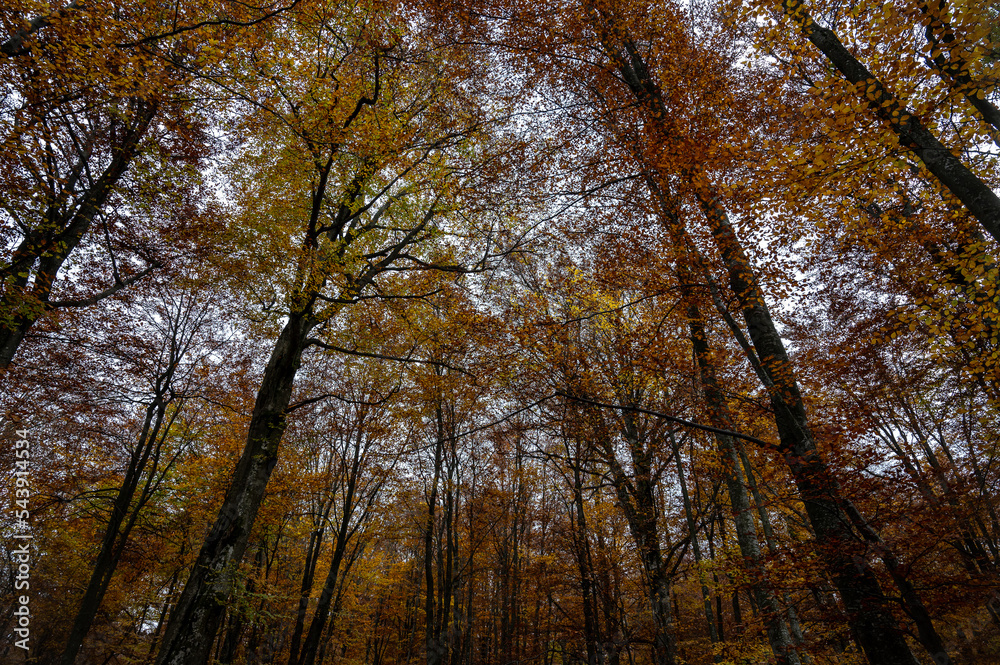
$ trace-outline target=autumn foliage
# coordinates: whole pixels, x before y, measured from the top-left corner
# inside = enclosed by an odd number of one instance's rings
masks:
[[[1000,6],[995,2],[875,1],[393,0],[177,0],[173,3],[16,0],[0,9],[0,295],[0,662],[37,664],[664,665],[727,663],[934,665],[1000,663],[1000,263]]]

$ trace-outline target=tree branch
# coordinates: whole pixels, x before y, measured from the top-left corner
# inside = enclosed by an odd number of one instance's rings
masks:
[[[439,361],[427,360],[423,360],[411,357],[402,357],[350,349],[327,343],[315,338],[308,338],[304,347],[317,346],[326,350],[336,351],[350,355],[378,359],[409,363],[423,364],[441,367],[455,371],[466,375],[475,378],[471,373],[464,369]]]
[[[15,57],[29,53],[29,48],[23,44],[31,35],[50,25],[51,19],[60,15],[65,12],[79,8],[82,4],[78,1],[75,1],[69,5],[46,15],[39,16],[30,21],[27,26],[18,30],[7,40],[0,46],[0,50],[6,57]]]
[[[553,396],[558,396],[604,408],[635,412],[660,418],[680,425],[718,434],[722,434],[753,442],[771,449],[778,449],[777,445],[759,438],[724,429],[697,423],[663,413],[634,406],[625,406],[609,404],[570,394],[563,391],[556,391]]]
[[[116,276],[114,285],[90,297],[82,299],[54,301],[48,303],[48,308],[58,308],[81,307],[91,306],[108,297],[131,285],[162,266],[159,262],[155,262],[142,271],[125,279]]]

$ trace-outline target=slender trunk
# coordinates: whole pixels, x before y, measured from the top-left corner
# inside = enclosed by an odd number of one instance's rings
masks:
[[[311,623],[298,660],[299,665],[314,665],[323,635],[326,629],[331,607],[333,603],[344,558],[347,549],[348,539],[349,515],[345,514],[337,536],[330,568]]]
[[[721,251],[729,256],[723,257],[729,269],[737,272],[736,283],[731,284],[735,292],[744,294],[755,293],[757,303],[748,307],[744,303],[744,312],[751,335],[763,361],[763,368],[770,378],[774,387],[770,392],[776,416],[795,414],[791,429],[800,435],[798,444],[804,452],[820,457],[807,429],[806,417],[787,355],[774,327],[761,294],[724,211],[708,197],[699,197],[707,215],[711,217],[713,234]],[[936,657],[947,657],[944,644],[934,628],[928,612],[915,589],[902,574],[902,568],[895,556],[850,503],[842,497],[832,475],[827,481],[825,500],[838,511],[846,512],[864,539],[875,544],[901,594],[908,613],[917,625],[920,642]],[[767,342],[763,337],[771,337],[772,351],[766,355],[761,349],[760,339],[766,349]],[[933,466],[937,461],[929,447],[927,451]],[[864,634],[856,628],[859,641],[866,644]],[[786,373],[775,372],[774,367],[786,366]],[[778,393],[779,381],[784,381],[785,392]],[[756,338],[750,320],[758,322]],[[749,299],[741,297],[741,302],[748,303]],[[745,288],[741,291],[737,291],[737,284]],[[888,611],[884,610],[885,615],[891,620]],[[779,403],[775,403],[775,394],[779,399]],[[814,476],[811,481],[822,480]],[[869,641],[866,653],[872,645]],[[764,358],[770,356],[770,363]],[[786,445],[784,437],[781,445]]]
[[[791,638],[776,598],[768,586],[755,526],[738,454],[732,436],[717,433],[715,437],[723,465],[723,474],[729,496],[737,534],[737,541],[751,577],[751,588],[756,606],[763,612],[769,643],[778,663],[799,664],[799,658],[791,643]],[[690,275],[684,270],[677,270],[688,299],[688,318],[692,341],[710,421],[713,426],[730,431],[735,429],[734,421],[717,378],[714,361],[701,313],[692,292]],[[734,597],[734,614],[739,600]]]
[[[360,467],[360,441],[358,441],[347,484],[340,524],[339,523],[331,564],[307,634],[297,661],[301,665],[314,665],[323,635],[326,630],[331,608],[338,586],[338,581],[342,582],[341,569],[351,535],[350,522],[354,509],[355,497]],[[362,435],[359,430],[358,437]]]
[[[159,380],[154,400],[147,406],[142,428],[120,488],[113,503],[111,515],[102,540],[101,549],[95,562],[93,571],[65,647],[60,659],[61,665],[73,665],[96,616],[124,550],[137,517],[149,498],[149,490],[155,474],[161,445],[167,433],[160,434],[170,399],[168,389],[177,364],[173,364]],[[132,506],[142,476],[146,473],[152,456],[152,467],[147,474],[147,481],[137,506]],[[172,420],[165,425],[168,431]]]
[[[939,665],[947,665],[952,662],[948,655],[946,646],[934,627],[930,615],[912,584],[906,578],[904,569],[895,555],[881,538],[866,522],[851,502],[847,501],[845,505],[847,513],[864,538],[874,546],[900,592],[905,609],[918,628],[918,639]]]
[[[475,581],[473,554],[470,550],[467,566],[469,572],[466,584],[466,590],[463,639],[462,651],[460,657],[455,660],[455,665],[469,665],[472,663],[473,647],[473,628],[476,616],[475,611],[474,599]]]
[[[661,550],[650,455],[641,442],[639,432],[629,412],[625,411],[622,415],[624,424],[623,435],[630,448],[634,476],[630,481],[611,449],[606,447],[606,460],[611,468],[613,482],[619,503],[626,517],[630,531],[637,547],[645,575],[651,611],[655,621],[654,656],[657,665],[673,665],[676,661],[676,635],[671,607],[670,578]]]
[[[618,600],[621,596],[620,589],[617,583],[617,574],[612,580],[611,569],[610,552],[602,534],[598,531],[596,536],[600,560],[599,570],[601,591],[601,606],[604,618],[604,629],[603,634],[605,638],[604,649],[608,665],[619,665],[623,634],[621,629],[622,621],[619,615]]]
[[[712,575],[713,579],[713,583],[716,590],[715,598],[716,608],[716,620],[717,622],[716,631],[721,641],[726,641],[724,619],[722,605],[722,597],[718,590],[721,586],[719,580],[717,572],[713,569]],[[707,536],[707,540],[710,560],[715,561],[716,553],[714,537],[715,531],[715,519],[714,515],[709,522],[709,528]]]
[[[453,616],[454,608],[453,599],[455,588],[456,541],[455,526],[457,497],[456,482],[456,462],[454,449],[452,447],[446,461],[446,478],[442,551],[439,552],[439,595],[440,603],[438,607],[437,620],[438,641],[441,646],[441,665],[447,665],[454,648]]]
[[[573,467],[573,505],[571,511],[571,521],[573,528],[574,549],[581,581],[581,591],[584,619],[584,637],[586,648],[588,665],[597,665],[600,639],[593,593],[593,571],[583,496],[583,485],[579,457],[578,455]]]
[[[737,439],[735,441],[761,523],[768,551],[771,556],[777,555],[777,542],[772,525],[749,459],[742,444]],[[798,647],[804,644],[804,637],[797,613],[788,592],[784,592],[782,598],[787,609],[788,623],[794,645]],[[810,663],[813,659],[803,652],[800,656],[803,663]]]
[[[723,466],[723,475],[729,497],[737,533],[737,541],[750,574],[753,601],[764,613],[769,643],[778,662],[799,665],[799,658],[791,643],[791,638],[776,597],[769,587],[736,444],[732,435],[717,433],[715,437]],[[715,427],[729,431],[735,430],[735,424],[724,393],[717,378],[716,363],[709,343],[705,322],[700,310],[693,272],[683,258],[676,262],[675,270],[686,306],[690,336],[710,422]],[[659,212],[675,245],[687,249],[687,259],[693,264],[704,268],[705,262],[690,240],[684,227],[675,213],[675,207],[651,176],[647,183],[659,208]],[[738,611],[738,598],[734,597],[734,612]]]
[[[291,641],[289,660],[290,664],[297,663],[302,636],[316,569],[324,537],[326,523],[333,504],[332,500],[324,500],[325,507],[321,503],[319,522],[316,528],[310,533],[299,596],[299,602],[296,613],[296,620]]]
[[[424,535],[424,566],[426,590],[425,603],[425,644],[427,665],[443,665],[443,655],[440,643],[440,632],[436,628],[434,562],[434,537],[436,529],[435,515],[439,483],[443,465],[444,441],[444,428],[442,408],[439,404],[436,410],[437,438],[435,449],[434,472],[430,494],[428,498],[428,510]]]
[[[155,629],[152,634],[152,640],[146,655],[146,661],[151,663],[155,655],[158,647],[160,634],[165,624],[167,617],[171,600],[178,581],[180,570],[176,568],[170,580],[165,598],[166,598],[160,612]],[[184,542],[182,541],[180,550],[178,553],[178,559],[182,559],[185,553]]]
[[[675,456],[679,482],[685,514],[687,527],[692,545],[693,554],[701,588],[704,610],[710,641],[713,645],[719,642],[719,637],[714,620],[711,602],[711,595],[707,585],[705,573],[701,566],[701,552],[690,499],[687,489],[679,447],[676,443],[673,430],[670,430],[669,435]],[[716,662],[721,659],[717,655]]]

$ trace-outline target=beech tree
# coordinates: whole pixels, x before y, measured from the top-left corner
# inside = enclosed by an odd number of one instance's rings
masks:
[[[252,143],[244,158],[261,165],[251,189],[240,194],[263,205],[263,216],[247,221],[285,254],[251,257],[277,269],[266,273],[277,282],[280,309],[268,315],[284,317],[261,382],[244,449],[226,498],[169,620],[157,663],[194,663],[206,659],[233,582],[230,568],[241,559],[277,455],[295,379],[307,348],[327,346],[320,334],[344,306],[392,286],[382,286],[387,274],[400,270],[462,270],[461,257],[430,241],[448,230],[447,219],[461,191],[463,175],[470,167],[468,160],[459,161],[463,150],[475,150],[475,107],[462,98],[459,81],[449,78],[416,33],[408,33],[388,5],[351,9],[319,4],[297,6],[294,23],[281,26],[258,45],[248,44],[246,60],[254,86],[243,93],[248,104],[265,108],[267,116],[251,115],[247,127],[276,133],[287,143],[276,151],[267,143]],[[287,49],[303,49],[298,61],[287,60]]]
[[[223,46],[237,35],[219,29],[179,30],[179,23],[204,17],[212,8],[179,5],[171,18],[147,6],[95,6],[76,2],[54,8],[29,2],[6,5],[2,14],[3,140],[0,158],[4,165],[4,228],[3,290],[0,303],[0,368],[7,368],[32,325],[48,312],[90,306],[140,281],[175,258],[196,251],[195,232],[209,228],[205,215],[214,205],[203,184],[200,170],[214,148],[206,130],[211,119],[192,100],[200,96],[192,83],[192,72],[217,56],[210,43]],[[259,19],[261,14],[248,6],[233,16],[253,15]],[[78,272],[79,278],[64,279],[70,270]],[[173,28],[176,36],[158,39]]]
[[[1000,408],[1000,273],[987,209],[997,177],[994,7],[920,0],[884,4],[579,1],[426,0],[183,2],[166,7],[32,2],[1,10],[4,248],[0,342],[0,512],[29,517],[0,531],[0,657],[6,662],[209,664],[658,665],[742,662],[839,663],[992,662],[1000,629],[1000,525],[996,421]],[[29,594],[30,648],[21,642],[23,594]]]

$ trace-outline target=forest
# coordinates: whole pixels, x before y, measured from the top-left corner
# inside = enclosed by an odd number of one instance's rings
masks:
[[[990,665],[1000,658],[1000,1],[977,0],[6,0],[0,12],[0,663],[44,665]]]

